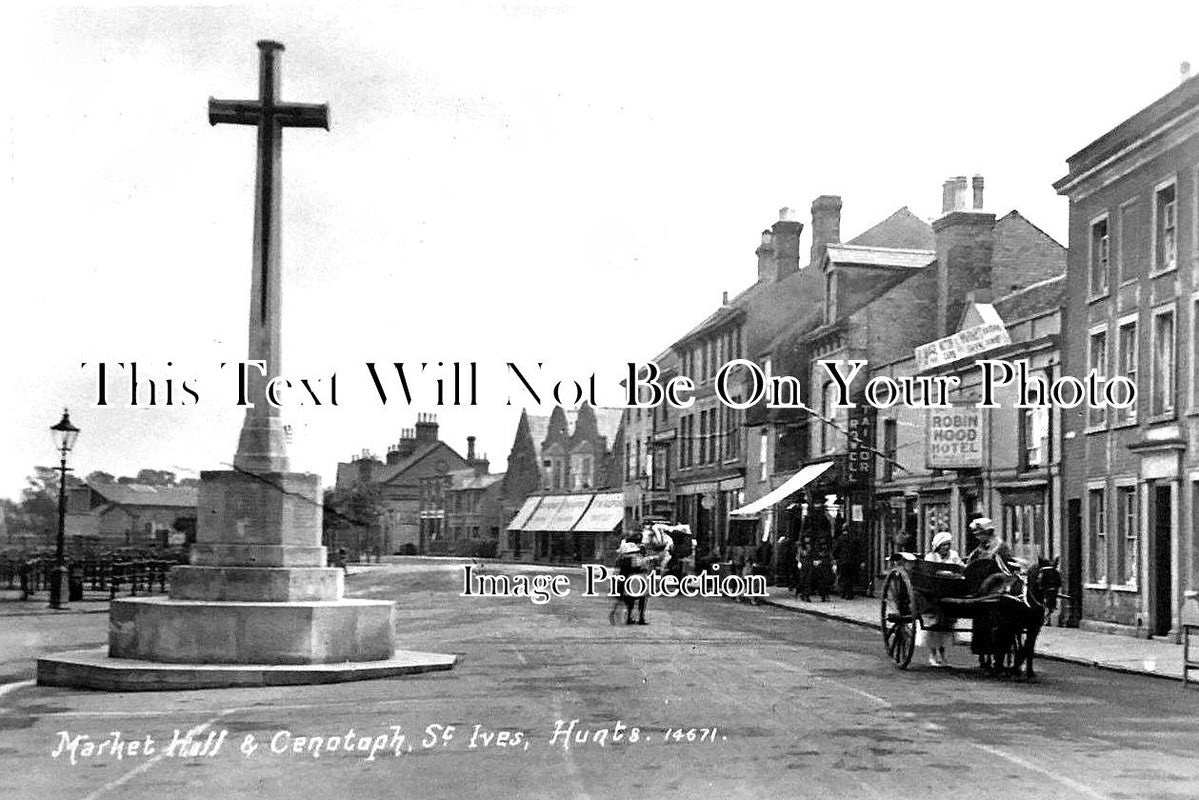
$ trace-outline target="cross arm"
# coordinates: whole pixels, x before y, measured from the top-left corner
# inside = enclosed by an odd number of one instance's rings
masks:
[[[209,97],[208,114],[210,124],[215,125],[220,123],[250,125],[257,125],[261,119],[262,106],[258,101],[242,100],[222,100]]]
[[[286,103],[274,106],[274,116],[281,127],[321,128],[325,130],[329,130],[328,104]]]

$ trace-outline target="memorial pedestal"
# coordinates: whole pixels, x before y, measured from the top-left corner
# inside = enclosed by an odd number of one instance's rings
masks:
[[[256,475],[238,471],[203,472],[199,491],[197,537],[189,564],[171,570],[170,597],[113,600],[110,611],[108,655],[86,651],[38,659],[39,684],[126,690],[140,690],[331,682],[452,668],[455,656],[396,651],[391,601],[344,598],[343,570],[324,566],[326,549],[320,545],[321,517],[319,476],[281,472]]]

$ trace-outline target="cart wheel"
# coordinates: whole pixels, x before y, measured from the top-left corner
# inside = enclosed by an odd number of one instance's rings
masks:
[[[906,669],[910,663],[914,652],[917,627],[917,619],[913,613],[912,602],[913,594],[910,580],[903,570],[892,570],[888,575],[882,591],[880,624],[887,655],[893,660],[898,668]]]

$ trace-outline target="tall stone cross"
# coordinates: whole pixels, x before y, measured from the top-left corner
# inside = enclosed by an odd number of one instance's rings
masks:
[[[286,472],[288,468],[284,432],[279,410],[264,401],[265,382],[281,373],[281,171],[282,131],[283,127],[320,128],[329,130],[328,106],[324,104],[283,103],[280,99],[279,53],[285,48],[280,43],[264,40],[257,43],[260,53],[258,100],[222,100],[210,98],[208,108],[210,124],[224,123],[257,126],[257,154],[250,314],[249,319],[249,360],[263,360],[267,364],[266,377],[251,368],[247,398],[255,406],[247,409],[234,462],[235,467],[257,472]]]

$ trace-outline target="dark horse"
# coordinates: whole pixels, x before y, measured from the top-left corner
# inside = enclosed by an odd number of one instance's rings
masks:
[[[1062,580],[1058,567],[1059,559],[1050,560],[1042,558],[1023,575],[1004,570],[994,573],[983,580],[977,596],[988,601],[975,615],[973,651],[979,656],[980,666],[995,674],[1005,671],[1015,677],[1022,673],[1030,680],[1035,678],[1033,663],[1036,642],[1040,631],[1047,618],[1056,608]]]

